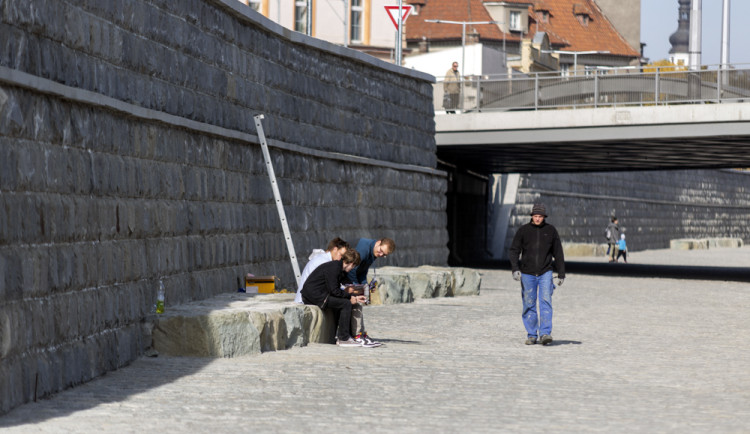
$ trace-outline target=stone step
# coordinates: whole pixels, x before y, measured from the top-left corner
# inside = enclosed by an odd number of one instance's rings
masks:
[[[670,240],[670,249],[681,250],[705,250],[711,248],[739,248],[743,246],[743,240],[739,238],[709,238],[697,239],[687,238]]]
[[[166,312],[154,318],[152,332],[152,348],[160,354],[175,356],[214,357],[234,357],[292,348],[310,343],[335,343],[335,324],[331,312],[325,312],[316,306],[294,304],[294,294],[262,294],[226,293],[204,300],[173,306],[167,305]],[[482,278],[476,270],[457,268],[423,266],[417,268],[383,267],[371,271],[368,278],[376,277],[379,283],[378,288],[371,296],[372,305],[378,305],[411,302],[415,299],[452,296],[478,295]]]
[[[572,257],[589,257],[606,256],[607,252],[608,244],[604,243],[597,244],[595,243],[562,243],[565,258]]]

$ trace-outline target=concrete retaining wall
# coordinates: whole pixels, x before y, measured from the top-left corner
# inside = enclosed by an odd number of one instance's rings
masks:
[[[80,383],[131,362],[151,343],[145,319],[152,315],[158,279],[165,281],[168,307],[237,290],[236,278],[247,273],[279,275],[281,287],[296,288],[251,115],[265,113],[264,125],[298,257],[305,258],[312,248],[324,246],[333,235],[348,238],[389,236],[397,241],[397,250],[384,263],[403,266],[446,263],[445,174],[435,169],[435,149],[430,76],[395,67],[370,57],[281,29],[235,0],[129,0],[113,2],[94,0],[0,0],[0,412]]]

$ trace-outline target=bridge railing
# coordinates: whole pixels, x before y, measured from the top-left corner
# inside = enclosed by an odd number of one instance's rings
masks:
[[[466,76],[459,86],[447,85],[441,79],[434,85],[435,112],[451,111],[462,112],[500,110],[516,110],[595,107],[664,105],[668,104],[738,102],[750,101],[750,65],[733,67],[705,66],[695,71],[680,67],[596,68],[574,75],[556,72],[494,76]]]

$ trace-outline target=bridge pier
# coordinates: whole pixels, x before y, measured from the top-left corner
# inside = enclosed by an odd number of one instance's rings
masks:
[[[511,216],[516,203],[518,189],[520,178],[520,174],[492,174],[490,181],[491,198],[489,204],[488,238],[487,249],[492,259],[507,259],[506,248],[506,240]]]

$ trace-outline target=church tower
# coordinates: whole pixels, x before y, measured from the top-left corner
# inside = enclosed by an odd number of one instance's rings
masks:
[[[680,65],[687,66],[689,62],[690,19],[691,0],[678,0],[679,4],[678,21],[678,30],[670,36],[669,40],[672,46],[669,52],[670,58],[670,62],[676,65]]]

